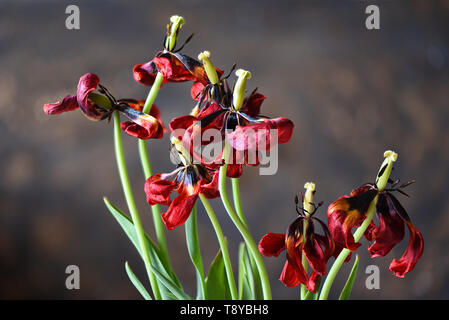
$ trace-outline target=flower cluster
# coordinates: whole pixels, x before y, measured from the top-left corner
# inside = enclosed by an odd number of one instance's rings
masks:
[[[152,88],[147,99],[116,99],[92,72],[79,78],[76,94],[67,96],[61,101],[44,105],[45,114],[53,115],[78,109],[90,120],[97,121],[114,118],[118,134],[115,130],[115,145],[120,174],[136,234],[155,297],[161,297],[164,291],[157,288],[173,289],[172,294],[179,297],[185,297],[170,266],[164,237],[158,224],[171,230],[185,223],[195,210],[196,200],[201,199],[215,229],[226,271],[226,279],[232,299],[237,297],[226,241],[207,199],[222,198],[225,209],[244,238],[252,265],[245,272],[258,269],[256,273],[247,279],[247,291],[258,280],[263,292],[260,297],[271,299],[268,278],[260,255],[277,257],[285,250],[286,260],[279,280],[290,288],[301,285],[303,292],[317,293],[327,272],[326,265],[332,257],[336,258],[333,268],[339,268],[339,263],[350,260],[350,255],[362,245],[358,242],[362,236],[373,243],[367,248],[372,257],[384,256],[403,239],[406,225],[410,235],[409,245],[401,258],[392,262],[389,269],[400,278],[413,269],[423,252],[423,238],[394,194],[398,192],[404,194],[403,189],[413,182],[400,184],[389,177],[398,155],[391,151],[386,152],[384,161],[374,183],[368,183],[331,203],[327,210],[327,223],[314,216],[323,203],[314,204],[313,197],[316,187],[314,183],[305,183],[305,195],[295,198],[295,210],[298,216],[286,229],[284,233],[268,233],[256,244],[250,235],[241,207],[237,182],[245,166],[259,166],[264,160],[264,156],[280,144],[289,142],[295,126],[290,119],[283,117],[270,118],[262,114],[261,107],[267,97],[255,89],[247,94],[247,82],[253,75],[243,68],[235,71],[236,80],[231,87],[227,81],[234,70],[234,65],[225,77],[223,69],[213,66],[210,51],[201,52],[196,59],[180,52],[184,46],[177,48],[178,34],[184,23],[183,17],[173,16],[168,25],[163,48],[148,62],[135,65],[132,71],[136,82]],[[171,145],[171,159],[175,166],[172,172],[151,174],[144,139],[161,139],[168,130],[163,124],[159,108],[153,105],[157,92],[164,83],[192,82],[190,93],[193,107],[183,108],[184,114],[168,121]],[[140,153],[146,174],[143,190],[154,214],[159,248],[150,255],[136,208],[132,198],[120,143],[120,129],[139,140]],[[192,258],[202,284],[203,298],[213,293],[206,292],[202,264]],[[154,254],[161,260],[163,281],[154,278]],[[234,207],[229,201],[226,190],[226,177],[233,180]],[[326,297],[333,279],[328,277],[324,283],[322,296]],[[168,206],[167,211],[160,213],[157,205]],[[127,121],[120,122],[120,115],[127,117]],[[359,228],[353,235],[352,228]],[[378,224],[372,219],[377,216]]]

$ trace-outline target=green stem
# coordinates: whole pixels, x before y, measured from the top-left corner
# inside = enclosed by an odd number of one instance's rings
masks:
[[[227,242],[224,236],[221,228],[213,209],[208,200],[204,195],[200,193],[199,196],[206,211],[214,228],[219,243],[223,258],[225,266],[226,272],[227,277],[232,299],[234,300],[238,299],[238,295],[234,277],[232,269],[232,266],[228,250]]]
[[[162,260],[166,266],[171,266],[170,261],[165,233],[164,225],[161,217],[161,213],[159,205],[155,205],[151,206],[153,220],[158,246],[160,250]],[[138,144],[139,153],[144,173],[145,179],[148,179],[152,174],[151,165],[147,147],[146,140],[142,139],[139,139]],[[154,83],[150,90],[144,105],[143,110],[144,113],[149,114],[158,93],[163,80],[162,74],[158,72],[155,79]]]
[[[163,76],[162,73],[158,72],[155,78],[155,80],[149,92],[142,111],[144,113],[149,114],[161,86],[163,80]]]
[[[328,296],[334,280],[339,270],[351,251],[345,247],[340,253],[331,268],[327,276],[322,288],[320,295],[319,300],[327,300]],[[378,196],[376,196],[372,201],[367,211],[366,217],[362,224],[356,231],[353,236],[356,243],[359,241],[369,226],[373,218],[376,211],[376,207]]]
[[[229,154],[229,146],[226,142],[223,153],[225,162],[220,168],[219,175],[219,189],[221,198],[224,206],[228,214],[235,225],[243,237],[248,249],[251,253],[254,258],[262,281],[263,297],[266,300],[271,300],[271,289],[267,272],[257,246],[247,228],[240,219],[238,215],[235,211],[230,201],[227,193],[226,184],[226,179],[227,165],[226,160]]]
[[[115,152],[119,174],[125,197],[137,235],[145,266],[154,296],[156,300],[160,300],[161,297],[156,279],[150,268],[151,262],[149,252],[145,238],[145,234],[135,202],[131,186],[128,175],[124,156],[120,125],[120,116],[117,110],[114,114],[114,144]]]
[[[239,217],[242,223],[248,228],[246,219],[243,210],[241,202],[240,190],[239,185],[239,178],[231,178],[232,186],[233,198],[234,206]]]
[[[244,226],[249,230],[247,222],[244,213],[241,201],[239,182],[239,178],[231,178],[232,186],[233,199],[234,205],[236,212]],[[255,281],[255,285],[256,293],[259,298],[263,296],[261,285],[261,281],[256,262],[255,258],[250,251],[246,249],[251,262],[251,267],[253,275]]]

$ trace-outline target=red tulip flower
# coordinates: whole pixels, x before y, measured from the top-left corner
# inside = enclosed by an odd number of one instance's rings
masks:
[[[274,233],[268,233],[259,241],[259,251],[265,256],[277,256],[285,250],[287,259],[279,280],[289,287],[293,287],[304,284],[309,291],[315,292],[318,278],[326,274],[326,264],[329,258],[336,254],[334,242],[326,225],[320,219],[312,217],[321,203],[317,206],[310,204],[313,209],[310,213],[303,208],[298,208],[298,198],[295,197],[296,209],[299,216],[288,228],[286,234]],[[308,276],[303,265],[303,255],[304,255],[313,272]],[[320,226],[323,231],[323,235],[316,233],[316,225]]]
[[[420,232],[412,223],[406,211],[392,192],[397,192],[407,195],[402,189],[411,184],[413,181],[408,182],[397,187],[399,181],[393,181],[388,178],[383,187],[379,187],[379,182],[366,184],[359,188],[354,190],[348,195],[342,196],[331,204],[328,208],[327,212],[329,229],[336,243],[354,252],[361,244],[355,243],[351,229],[360,226],[366,217],[368,208],[377,195],[378,196],[375,211],[378,221],[377,226],[372,220],[364,235],[368,240],[373,242],[368,249],[371,257],[385,256],[396,245],[404,238],[405,226],[407,226],[409,233],[409,241],[407,249],[399,260],[395,259],[391,262],[389,269],[398,277],[404,277],[405,274],[412,270],[423,253],[424,245],[423,238]],[[384,176],[387,167],[384,165],[379,172],[377,180]]]
[[[131,121],[121,122],[121,128],[129,135],[143,139],[153,138],[158,139],[162,138],[165,129],[161,119],[159,109],[154,105],[149,116],[141,111],[144,104],[144,100],[126,99],[116,100],[105,87],[100,84],[100,80],[98,76],[92,73],[87,73],[81,77],[79,81],[76,95],[68,95],[61,101],[54,103],[45,104],[43,108],[46,114],[53,115],[75,110],[80,109],[87,118],[94,121],[98,121],[111,118],[112,113],[116,110],[128,117]]]

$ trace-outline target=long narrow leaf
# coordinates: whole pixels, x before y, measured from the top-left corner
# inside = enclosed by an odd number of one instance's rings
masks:
[[[150,266],[151,269],[160,282],[162,282],[165,286],[174,296],[180,300],[192,300],[192,298],[188,295],[181,289],[169,278],[164,275],[157,269],[152,266]]]
[[[150,295],[147,291],[143,285],[137,277],[133,272],[131,268],[128,263],[127,261],[125,264],[125,268],[127,273],[130,280],[145,300],[152,300],[151,296]]]
[[[190,258],[196,270],[197,282],[197,300],[206,299],[205,292],[205,282],[203,265],[200,247],[198,236],[197,223],[197,211],[195,205],[190,215],[190,216],[185,223],[186,242]]]
[[[140,247],[135,229],[132,221],[129,217],[116,207],[105,197],[104,200],[106,206],[122,228],[137,250],[141,256]],[[171,268],[164,265],[160,256],[159,250],[146,233],[145,238],[147,242],[150,256],[153,266],[158,268],[163,274],[165,274],[174,281],[175,284],[180,288],[182,287],[178,279],[175,274],[171,269]]]
[[[239,299],[248,300],[255,300],[255,295],[254,280],[250,263],[246,250],[245,243],[241,243],[239,247],[239,268],[238,281],[239,289]]]
[[[356,276],[358,268],[359,261],[359,257],[360,256],[356,255],[356,258],[350,274],[344,287],[340,295],[339,300],[345,300],[349,299]]]
[[[209,300],[230,300],[231,298],[230,291],[227,279],[226,272],[222,255],[221,250],[219,250],[209,269],[208,275],[205,282],[206,296]]]

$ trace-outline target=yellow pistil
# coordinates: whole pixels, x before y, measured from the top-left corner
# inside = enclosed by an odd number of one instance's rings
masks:
[[[235,110],[239,110],[242,106],[244,99],[245,92],[246,86],[246,80],[251,78],[251,73],[248,71],[242,69],[238,69],[235,73],[238,78],[234,89],[233,96],[233,103]]]
[[[397,160],[398,154],[393,151],[389,150],[388,150],[384,152],[384,157],[385,159],[380,168],[378,175],[376,179],[376,185],[380,193],[381,192],[385,189],[385,188],[388,182],[389,177],[392,169],[393,167],[393,163]]]
[[[198,59],[203,63],[205,71],[208,77],[209,81],[213,84],[218,84],[219,82],[219,78],[217,73],[215,67],[210,60],[210,52],[208,51],[204,51],[198,55]]]
[[[180,29],[181,29],[185,22],[184,18],[180,16],[176,15],[170,17],[170,22],[168,26],[168,34],[166,39],[165,46],[166,50],[171,51],[174,49]]]

